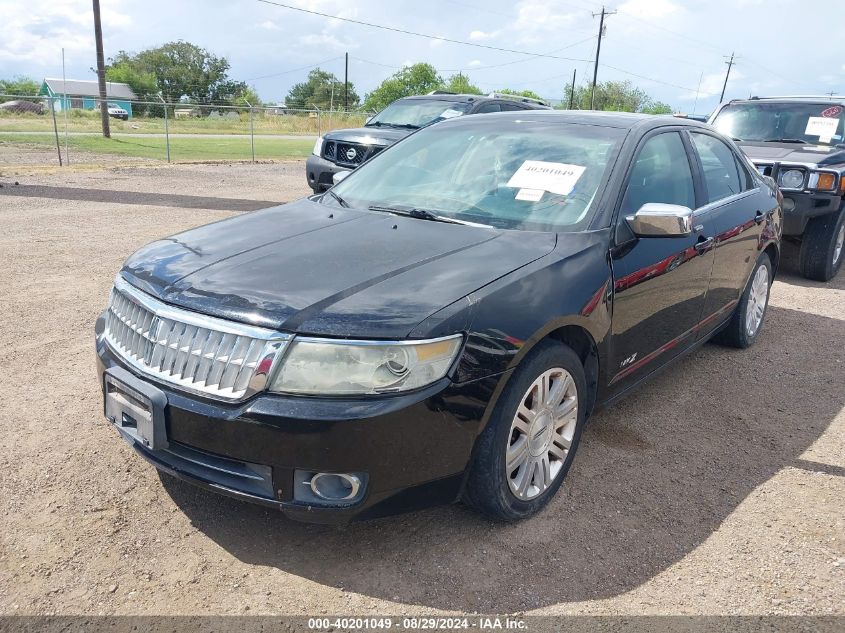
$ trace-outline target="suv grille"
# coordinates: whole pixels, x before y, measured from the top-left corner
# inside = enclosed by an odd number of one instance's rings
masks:
[[[290,336],[274,331],[215,318],[172,307],[136,289],[119,278],[112,291],[106,318],[105,339],[116,353],[141,372],[185,390],[225,400],[237,400],[263,389],[275,360],[280,357]]]
[[[380,152],[384,147],[328,140],[324,142],[323,157],[338,164],[355,167],[361,164],[366,160]]]

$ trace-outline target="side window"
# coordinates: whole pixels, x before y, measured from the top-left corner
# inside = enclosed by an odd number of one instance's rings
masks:
[[[502,111],[521,111],[526,109],[520,105],[516,103],[502,103],[501,106]]]
[[[486,113],[499,112],[501,109],[499,104],[495,102],[488,102],[481,105],[477,111],[476,114]]]
[[[721,140],[706,134],[691,132],[690,134],[702,165],[703,176],[706,184],[708,204],[739,193],[746,189],[747,175],[737,163],[736,157],[729,147]]]
[[[677,132],[661,133],[649,139],[640,150],[634,162],[621,209],[623,215],[634,214],[642,205],[651,202],[680,205],[695,209],[695,193],[691,168],[682,139]]]

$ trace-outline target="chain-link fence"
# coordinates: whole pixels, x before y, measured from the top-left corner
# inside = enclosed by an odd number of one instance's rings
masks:
[[[222,161],[252,161],[302,158],[309,154],[317,137],[333,129],[358,127],[364,124],[372,112],[288,108],[284,106],[218,105],[132,100],[108,101],[111,139],[103,138],[99,101],[94,98],[58,95],[41,97],[0,94],[0,143],[15,146],[53,147],[57,164],[67,165],[75,160],[89,160],[97,153],[137,159],[150,159],[171,162]]]

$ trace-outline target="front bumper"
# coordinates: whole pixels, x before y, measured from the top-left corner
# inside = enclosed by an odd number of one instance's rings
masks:
[[[123,367],[140,380],[154,384],[167,398],[165,413],[168,448],[152,451],[121,432],[136,451],[159,469],[184,480],[219,493],[279,509],[292,519],[323,523],[340,523],[360,518],[372,518],[455,501],[459,495],[463,479],[490,398],[499,377],[491,377],[459,385],[445,379],[421,391],[387,397],[353,399],[298,397],[261,393],[243,402],[225,403],[183,393],[127,367],[99,336],[97,340],[98,372],[102,389],[104,372],[111,367]],[[294,500],[294,469],[322,472],[364,472],[368,480],[363,498],[352,506],[319,506]]]
[[[836,212],[842,204],[843,198],[836,194],[828,194],[808,191],[800,192],[782,191],[784,198],[792,201],[793,207],[784,206],[784,235],[799,236],[804,233],[807,223],[811,218]]]
[[[321,157],[311,154],[306,161],[306,178],[309,186],[316,194],[327,190],[333,185],[333,177],[335,173],[352,171],[351,169],[339,166]]]

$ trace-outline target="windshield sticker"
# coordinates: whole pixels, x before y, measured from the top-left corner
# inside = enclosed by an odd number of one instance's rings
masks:
[[[828,143],[836,133],[839,123],[839,119],[819,117],[809,117],[805,131],[805,135],[818,136],[821,143]]]
[[[440,117],[444,119],[454,118],[463,114],[461,111],[450,108],[441,113]]]
[[[548,191],[560,195],[569,195],[586,168],[578,165],[540,161],[526,160],[513,175],[506,185],[507,187]]]
[[[546,191],[538,189],[533,189],[521,188],[516,194],[514,199],[524,201],[536,202],[540,201]]]
[[[821,114],[822,117],[827,118],[836,118],[842,113],[843,109],[840,105],[834,105],[824,110]]]

